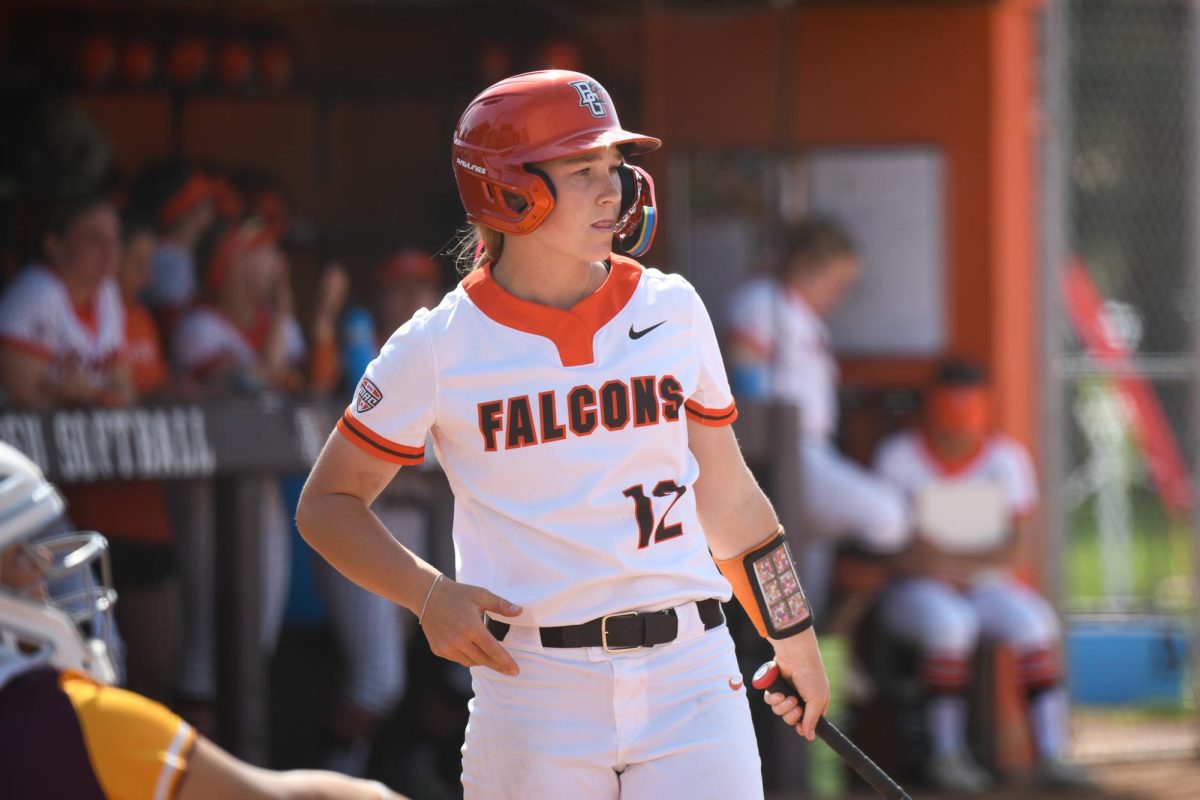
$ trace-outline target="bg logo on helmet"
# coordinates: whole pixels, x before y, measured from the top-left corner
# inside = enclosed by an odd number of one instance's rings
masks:
[[[593,117],[606,117],[606,112],[604,104],[595,89],[600,88],[593,82],[585,80],[570,82],[570,85],[576,89],[580,97],[580,106],[588,107]]]

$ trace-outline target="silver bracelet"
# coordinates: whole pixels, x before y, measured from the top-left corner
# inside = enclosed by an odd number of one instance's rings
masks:
[[[425,613],[435,587],[442,578],[444,576],[439,572],[435,577],[428,590],[421,607],[418,617],[418,621],[419,627],[423,622],[423,617]]]

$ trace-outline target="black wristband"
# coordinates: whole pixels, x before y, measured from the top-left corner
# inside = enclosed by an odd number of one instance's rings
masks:
[[[772,539],[743,557],[743,563],[770,638],[781,639],[800,633],[812,626],[814,621],[811,610],[800,583],[797,569],[786,539],[782,531]]]

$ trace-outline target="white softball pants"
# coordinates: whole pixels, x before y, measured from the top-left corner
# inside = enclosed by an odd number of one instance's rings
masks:
[[[680,637],[671,643],[624,653],[609,653],[600,648],[542,648],[535,628],[513,626],[503,642],[522,670],[513,678],[482,667],[471,668],[474,695],[463,750],[464,800],[527,800],[531,798],[587,798],[591,800],[658,800],[682,796],[692,800],[754,800],[763,796],[760,762],[746,694],[728,633],[724,626],[705,632],[694,605],[680,606]]]
[[[804,545],[795,549],[800,562],[801,578],[812,609],[819,619],[826,609],[834,565],[834,551],[836,541],[850,541],[871,552],[883,554],[898,552],[906,546],[912,534],[903,496],[897,489],[843,456],[829,443],[814,439],[804,439],[799,446],[804,518],[806,527]]]
[[[1005,575],[998,574],[984,579],[963,593],[933,578],[905,579],[889,587],[881,598],[881,621],[885,629],[902,640],[916,645],[921,652],[968,658],[980,636],[1011,646],[1019,653],[1054,647],[1059,639],[1059,625],[1053,609],[1047,601],[1032,589]]]
[[[827,539],[845,539],[853,541],[865,549],[883,554],[897,552],[908,544],[911,530],[903,496],[897,489],[840,454],[828,443],[817,440],[804,440],[800,445],[800,465],[805,517],[814,534]]]

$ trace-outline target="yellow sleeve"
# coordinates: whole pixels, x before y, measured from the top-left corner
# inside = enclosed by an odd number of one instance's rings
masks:
[[[110,800],[168,800],[174,797],[197,735],[190,725],[158,703],[122,689],[101,685],[78,673],[64,671],[60,679],[60,687],[70,698],[83,731],[87,751],[99,783]]]

